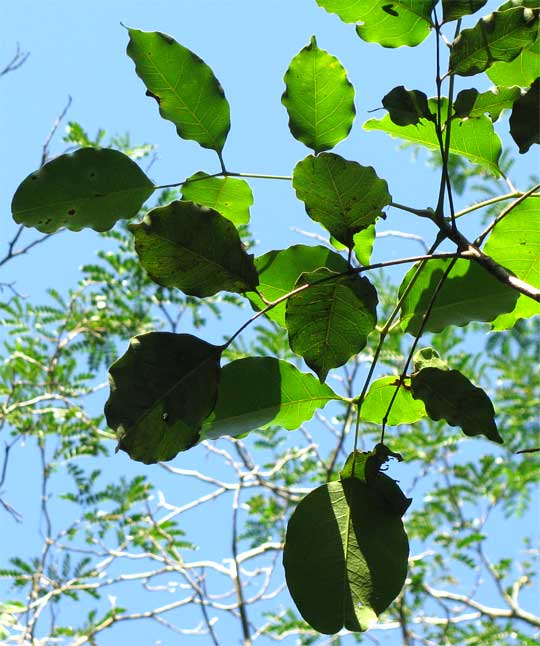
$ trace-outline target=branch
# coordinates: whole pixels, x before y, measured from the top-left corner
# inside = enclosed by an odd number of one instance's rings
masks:
[[[2,70],[0,70],[0,77],[1,77],[20,68],[27,60],[30,55],[30,52],[22,52],[22,51],[18,42],[16,46],[16,51],[14,56]]]

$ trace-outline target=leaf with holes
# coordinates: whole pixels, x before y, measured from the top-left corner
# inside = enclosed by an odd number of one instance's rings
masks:
[[[141,264],[155,282],[166,287],[175,287],[189,295],[201,297],[211,296],[221,290],[240,293],[254,290],[259,282],[252,256],[244,251],[237,231],[232,223],[215,211],[190,202],[176,201],[164,207],[154,209],[147,214],[142,222],[128,227],[135,237],[135,247]]]
[[[371,385],[361,406],[361,420],[381,425],[391,400],[395,393],[399,378],[395,376],[387,376],[375,380]],[[392,426],[403,424],[412,424],[426,416],[426,412],[422,403],[413,399],[410,390],[410,379],[406,379],[399,389],[386,424]]]
[[[264,429],[272,425],[279,426],[289,430],[295,429],[311,418],[316,410],[322,408],[331,400],[342,399],[326,385],[319,383],[313,375],[300,372],[293,364],[271,357],[248,357],[231,362],[222,369],[217,401],[214,411],[204,423],[201,435],[202,439],[215,439],[224,435],[235,437],[257,429]]]
[[[135,162],[121,152],[110,149],[83,148],[72,153],[59,156],[28,176],[19,186],[12,200],[12,212],[15,222],[35,228],[44,233],[52,233],[63,227],[76,231],[86,228],[102,231],[108,230],[119,220],[133,217],[154,191],[153,184]]]
[[[412,395],[416,399],[420,399],[424,402],[428,416],[435,421],[443,419],[451,426],[460,426],[465,434],[469,436],[483,435],[494,442],[503,443],[503,439],[499,435],[495,421],[495,412],[490,399],[482,389],[473,385],[463,374],[456,370],[444,370],[433,367],[426,367],[417,372],[413,373],[411,380]]]
[[[253,203],[253,196],[250,186],[245,180],[228,177],[223,178],[211,177],[202,171],[191,176],[182,187],[182,199],[196,203],[213,209],[228,219],[236,225],[247,224],[250,219],[250,208]]]
[[[450,144],[450,152],[465,157],[475,163],[488,168],[494,175],[499,176],[500,172],[498,161],[501,154],[501,142],[494,130],[492,122],[485,116],[472,120],[454,120],[451,131]],[[417,125],[399,126],[391,121],[389,114],[382,118],[368,120],[363,127],[367,130],[379,130],[385,132],[391,136],[400,138],[425,147],[430,150],[440,151],[434,124],[430,121],[422,118]],[[431,98],[428,103],[432,114],[436,114],[436,99]],[[447,114],[448,104],[447,99],[443,98],[441,105],[443,114]]]
[[[498,223],[488,238],[484,249],[485,253],[512,272],[518,277],[535,287],[540,288],[540,198],[530,197],[519,204]],[[525,295],[520,295],[514,309],[509,313],[500,315],[493,323],[493,327],[498,330],[507,329],[513,326],[517,320],[540,314],[540,304]]]
[[[288,522],[283,558],[287,585],[294,601],[303,618],[315,629],[324,634],[337,634],[343,627],[354,632],[368,630],[397,596],[405,582],[408,562],[409,546],[400,516],[390,510],[378,491],[355,477],[326,484],[314,490],[301,501]]]
[[[297,282],[296,287],[307,285],[311,286],[288,299],[286,310],[286,322],[291,350],[303,357],[306,362],[317,374],[322,383],[329,370],[343,365],[350,357],[359,352],[366,346],[368,336],[374,329],[377,321],[376,310],[378,300],[376,291],[369,281],[356,275],[340,276],[328,269],[324,268],[313,272],[302,274]]]
[[[163,118],[173,122],[180,137],[198,142],[203,147],[212,149],[219,153],[223,148],[230,126],[230,110],[222,88],[210,67],[195,54],[177,42],[169,35],[159,32],[146,32],[135,29],[128,29],[130,38],[126,53],[134,61],[137,75],[141,78],[147,89],[147,94],[158,102],[160,114]]]
[[[346,160],[333,153],[324,153],[317,156],[310,155],[296,165],[293,175],[293,186],[299,199],[304,202],[307,213],[314,220],[321,223],[335,238],[349,248],[354,245],[354,235],[360,231],[375,223],[378,217],[383,215],[382,209],[391,203],[391,198],[386,181],[379,178],[372,167],[366,167],[355,162]]]
[[[450,272],[436,299],[424,330],[432,332],[439,332],[450,325],[464,326],[472,321],[493,321],[499,314],[509,312],[514,309],[518,295],[516,291],[503,284],[475,262],[463,259],[459,259]],[[447,268],[450,260],[431,260],[425,266],[401,305],[401,328],[413,335],[418,334],[423,318],[435,291]],[[399,296],[403,294],[416,269],[415,265],[407,273],[399,288]]]
[[[294,245],[286,249],[270,251],[255,259],[255,264],[259,277],[258,293],[252,292],[246,294],[253,305],[258,309],[264,309],[265,301],[269,302],[274,301],[284,296],[293,290],[297,281],[302,273],[315,271],[321,267],[325,267],[337,273],[344,273],[349,270],[349,266],[343,257],[323,246]],[[285,319],[286,301],[265,313],[267,317],[282,326],[286,326]]]
[[[449,65],[451,73],[463,76],[471,76],[484,71],[497,61],[509,62],[515,59],[523,50],[531,45],[537,39],[539,28],[538,11],[524,7],[514,7],[501,11],[496,11],[482,18],[473,28],[463,30],[458,36],[451,47]]]
[[[290,130],[294,137],[317,153],[331,148],[347,137],[351,129],[355,115],[354,98],[354,89],[347,77],[346,71],[338,59],[318,47],[314,36],[311,42],[292,59],[284,78],[286,89],[282,96],[282,102],[288,113]]]
[[[197,443],[202,422],[210,413],[215,405],[219,377],[221,349],[191,335],[160,332],[152,332],[133,337],[126,353],[111,366],[109,373],[111,392],[105,407],[106,423],[117,433],[119,449],[126,451],[132,459],[148,464],[172,459],[181,451],[187,450]]]

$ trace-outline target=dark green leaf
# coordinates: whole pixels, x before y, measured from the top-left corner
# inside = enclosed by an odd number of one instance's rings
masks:
[[[392,202],[386,181],[379,178],[372,167],[365,167],[356,162],[348,161],[333,153],[324,153],[315,157],[310,155],[296,165],[293,175],[293,184],[297,197],[305,203],[306,210],[312,219],[319,222],[339,241],[348,247],[353,247],[353,235],[373,224],[382,214],[382,208]]]
[[[473,162],[486,167],[496,176],[500,175],[498,163],[501,152],[501,143],[493,128],[493,124],[487,117],[483,116],[473,120],[454,120],[451,131],[450,152],[465,157]],[[425,147],[431,150],[440,151],[434,124],[427,120],[421,120],[417,125],[399,126],[393,123],[388,114],[381,119],[372,119],[366,122],[363,127],[367,130],[381,130],[394,137],[400,138]],[[432,114],[436,114],[437,100],[432,98],[428,103]],[[441,106],[443,116],[447,114],[448,106],[447,99],[443,98]]]
[[[512,311],[518,296],[517,292],[503,284],[475,262],[460,258],[455,264],[438,295],[424,331],[439,332],[449,325],[463,326],[472,321],[493,321],[499,314]],[[418,332],[425,312],[439,283],[447,268],[449,260],[433,260],[428,262],[403,302],[401,308],[401,328],[415,336]],[[417,268],[413,267],[406,275],[399,289],[401,296]]]
[[[336,634],[343,627],[351,631],[366,631],[376,620],[378,615],[386,609],[399,593],[405,581],[409,550],[407,538],[399,515],[390,512],[377,491],[354,477],[321,486],[303,499],[293,514],[288,524],[283,558],[288,588],[302,616],[314,628],[323,634]]]
[[[423,368],[432,367],[444,370],[448,369],[448,365],[446,361],[443,360],[435,349],[431,347],[427,347],[419,350],[414,354],[413,361],[415,373],[423,369]]]
[[[141,264],[157,284],[180,289],[186,294],[201,297],[210,296],[222,290],[239,293],[254,290],[258,283],[257,273],[251,256],[244,251],[241,241],[233,224],[214,210],[199,206],[191,202],[175,201],[164,207],[154,209],[147,214],[142,222],[129,227],[135,238],[135,247]]]
[[[282,98],[282,103],[286,107],[289,118],[289,127],[293,136],[317,153],[331,148],[349,135],[355,115],[354,98],[354,89],[347,77],[346,72],[339,60],[324,50],[318,48],[315,37],[312,37],[310,44],[305,47],[292,60],[284,78],[286,88]]]
[[[485,246],[484,252],[523,280],[535,287],[540,287],[540,199],[530,197],[519,204],[500,221],[490,235]],[[520,295],[515,308],[512,312],[499,316],[494,322],[493,327],[498,330],[513,327],[516,321],[522,318],[527,318],[540,313],[540,304],[524,295]]]
[[[503,110],[511,108],[516,100],[521,96],[520,88],[514,86],[512,87],[495,87],[485,92],[479,93],[475,88],[463,90],[459,92],[454,103],[454,114],[460,118],[477,118],[487,113],[493,122],[497,120]]]
[[[241,224],[247,224],[250,219],[250,208],[253,203],[253,196],[250,186],[245,180],[228,177],[223,178],[209,177],[205,172],[198,172],[188,179],[182,188],[182,199],[196,203],[213,209],[231,221],[237,226]]]
[[[469,15],[473,14],[481,8],[487,3],[487,0],[442,0],[443,8],[443,18],[445,22],[455,20],[465,15]]]
[[[313,285],[288,299],[286,311],[286,321],[291,349],[303,357],[306,362],[317,374],[322,383],[330,369],[343,365],[350,357],[359,352],[366,346],[368,336],[376,326],[377,293],[369,281],[356,275],[340,276],[325,268],[313,272],[302,274],[295,286]]]
[[[322,267],[326,267],[338,273],[348,272],[349,267],[345,259],[336,253],[322,246],[295,245],[283,250],[273,250],[255,259],[255,264],[259,277],[258,292],[269,302],[277,300],[293,290],[299,277],[303,273],[313,271]],[[286,301],[267,312],[266,316],[285,328],[285,319]],[[264,309],[265,303],[257,293],[248,293],[248,298],[257,309]]]
[[[361,420],[381,425],[389,404],[399,382],[399,378],[395,376],[386,376],[373,382],[362,404],[361,411]],[[403,424],[411,424],[425,417],[426,413],[422,403],[414,400],[410,391],[410,380],[406,379],[404,384],[400,387],[386,423],[391,426]]]
[[[83,148],[71,154],[61,155],[27,177],[19,186],[12,200],[12,212],[15,222],[36,228],[43,233],[51,233],[63,227],[76,231],[89,227],[97,231],[109,230],[117,220],[134,216],[154,190],[152,183],[135,162],[119,151],[108,149]]]
[[[510,119],[510,132],[519,149],[520,154],[526,153],[534,143],[540,143],[540,78],[538,77],[525,94],[514,103]]]
[[[216,407],[203,426],[202,439],[215,439],[224,435],[235,436],[241,435],[256,429],[264,429],[271,425],[279,426],[290,430],[295,429],[312,417],[316,409],[323,408],[329,401],[341,399],[327,385],[319,383],[312,375],[300,372],[294,365],[271,357],[250,357],[231,362],[222,369]]]
[[[221,349],[191,335],[154,332],[133,337],[126,353],[110,367],[110,396],[105,406],[105,413],[108,425],[116,431],[119,443],[118,448],[127,452],[132,459],[148,464],[172,459],[180,451],[187,450],[197,443],[202,422],[210,413],[215,405],[219,376],[219,364]]]
[[[130,40],[127,49],[127,53],[135,63],[137,75],[141,78],[147,88],[147,95],[156,100],[162,117],[173,122],[180,137],[196,141],[203,147],[212,149],[220,153],[224,145],[230,126],[230,116],[229,105],[225,97],[221,86],[209,66],[195,54],[175,41],[172,37],[160,32],[145,32],[135,29],[129,29]]]
[[[357,233],[353,237],[353,251],[359,263],[364,266],[369,265],[376,236],[375,225],[370,225],[365,229]],[[338,241],[337,239],[330,235],[330,242],[337,250],[341,251],[348,250],[347,246]]]
[[[526,48],[512,61],[508,63],[502,62],[495,63],[486,72],[491,81],[497,85],[502,86],[513,86],[528,87],[538,77],[540,68],[540,38],[537,38],[535,42],[530,46]]]
[[[422,117],[434,121],[435,117],[430,111],[426,94],[416,90],[408,90],[403,86],[399,86],[394,88],[383,98],[382,103],[384,107],[389,113],[390,118],[392,122],[400,126],[416,125]]]
[[[484,71],[497,61],[509,62],[516,58],[523,50],[532,44],[538,35],[538,11],[522,7],[515,7],[507,10],[494,12],[482,18],[473,28],[464,30],[460,33],[451,47],[449,64],[451,73],[463,76],[471,76]]]
[[[420,399],[424,402],[429,417],[436,421],[444,419],[452,426],[460,426],[465,434],[469,436],[485,435],[489,439],[495,442],[502,443],[503,441],[498,432],[494,417],[495,413],[491,400],[483,390],[473,385],[463,374],[455,370],[443,370],[433,367],[427,367],[413,374],[411,381],[413,397]]]

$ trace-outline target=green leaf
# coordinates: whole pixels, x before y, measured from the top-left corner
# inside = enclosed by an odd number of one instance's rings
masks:
[[[111,392],[105,407],[105,413],[108,425],[116,431],[119,443],[118,448],[127,452],[132,459],[148,464],[172,459],[180,451],[187,450],[197,443],[202,422],[210,413],[215,405],[219,375],[220,348],[188,334],[176,334],[161,332],[153,332],[133,337],[126,353],[111,366],[109,373]]]
[[[295,245],[283,250],[272,250],[255,259],[255,264],[259,277],[258,293],[262,295],[266,301],[271,302],[277,300],[293,290],[300,275],[324,267],[339,273],[344,273],[348,271],[349,267],[345,259],[336,253],[323,246]],[[285,301],[267,312],[266,316],[283,327],[286,326],[285,319],[286,303]],[[257,309],[265,308],[265,303],[257,293],[248,293],[247,296],[251,302]]]
[[[510,131],[511,135],[518,146],[521,154],[526,153],[534,143],[540,143],[540,78],[537,78],[525,94],[514,103],[510,119]]]
[[[384,107],[389,113],[390,118],[394,124],[401,126],[416,125],[423,118],[434,121],[435,119],[434,115],[430,112],[427,95],[422,92],[415,90],[408,90],[403,86],[399,86],[394,88],[381,100]]]
[[[512,87],[495,87],[485,92],[480,93],[474,88],[462,90],[458,94],[454,103],[454,114],[460,118],[477,118],[487,113],[493,122],[497,120],[504,109],[512,108],[514,103],[521,95],[520,88],[514,86]]]
[[[462,31],[451,46],[449,65],[451,73],[463,76],[471,76],[484,71],[497,61],[509,62],[516,58],[523,50],[532,44],[538,35],[538,11],[522,7],[515,7],[507,10],[494,12],[482,18],[473,28]]]
[[[451,129],[450,152],[465,157],[475,163],[488,168],[494,175],[499,176],[500,172],[498,162],[501,152],[501,143],[493,128],[493,124],[487,117],[483,116],[473,120],[453,120]],[[422,119],[417,125],[399,126],[393,123],[388,114],[381,119],[372,119],[366,122],[363,127],[367,130],[381,130],[394,137],[400,138],[425,147],[430,150],[439,151],[439,145],[436,134],[434,122]],[[431,113],[436,114],[437,99],[431,98],[428,103]],[[447,114],[448,106],[447,98],[443,98],[441,109],[443,115]]]
[[[209,66],[195,54],[175,41],[172,37],[160,32],[145,32],[135,29],[128,29],[130,37],[127,53],[134,62],[137,74],[143,81],[147,89],[147,95],[157,100],[161,117],[173,122],[180,137],[196,141],[203,147],[212,149],[219,153],[223,148],[230,126],[230,110],[222,88]]]
[[[374,381],[370,387],[361,407],[361,420],[381,425],[400,378],[394,376],[387,376]],[[410,380],[406,379],[404,384],[400,387],[386,423],[390,426],[405,424],[411,424],[425,417],[426,412],[422,403],[414,400],[410,391]]]
[[[325,406],[329,401],[342,399],[326,385],[320,383],[310,374],[302,373],[292,364],[270,357],[250,357],[231,362],[222,369],[216,407],[203,426],[201,439],[215,439],[224,435],[235,436],[241,435],[256,429],[264,429],[272,425],[292,430],[311,418],[316,410]]]
[[[495,84],[501,86],[513,86],[528,87],[538,77],[540,68],[540,38],[537,38],[535,42],[530,46],[526,48],[512,61],[508,63],[502,62],[498,62],[491,66],[486,72],[491,81]]]
[[[324,268],[300,276],[295,286],[313,285],[288,299],[286,310],[286,322],[291,350],[303,357],[306,362],[317,374],[323,383],[329,370],[342,365],[352,356],[361,351],[366,345],[368,336],[374,329],[377,321],[376,308],[378,302],[377,293],[369,281],[356,275],[340,276],[328,269]]]
[[[341,481],[331,482],[316,489],[303,499],[293,514],[288,524],[283,558],[287,584],[294,601],[305,620],[318,631],[325,634],[336,634],[343,627],[351,631],[365,631],[375,623],[377,616],[386,609],[399,593],[405,581],[409,550],[408,541],[399,515],[389,512],[377,491],[354,477]]]
[[[444,22],[455,20],[465,15],[469,15],[473,14],[481,8],[487,3],[487,0],[442,0],[443,8],[443,18]]]
[[[312,37],[311,42],[292,59],[284,78],[286,88],[282,96],[282,102],[287,110],[289,118],[289,127],[293,136],[317,153],[331,148],[347,137],[351,129],[355,115],[354,98],[354,89],[347,77],[346,71],[337,58],[318,48],[315,37]]]
[[[365,266],[370,264],[371,257],[376,234],[375,225],[370,225],[365,229],[357,233],[353,237],[353,251],[359,263]],[[347,246],[338,241],[337,239],[330,235],[330,242],[337,250],[341,251],[348,250]]]
[[[431,347],[427,347],[419,350],[414,354],[413,361],[415,373],[423,369],[423,368],[432,367],[444,370],[448,369],[448,365],[446,361],[443,360],[435,349]]]
[[[516,291],[501,283],[476,262],[460,259],[455,264],[438,295],[425,328],[428,332],[439,332],[450,325],[464,326],[473,321],[493,321],[499,314],[512,311],[515,306],[518,295]],[[414,336],[418,333],[424,314],[430,303],[434,292],[445,272],[450,260],[429,260],[403,302],[401,308],[401,328]],[[404,277],[399,289],[399,295],[403,294],[406,287],[416,270],[414,265]]]
[[[519,204],[498,223],[489,237],[484,248],[485,253],[523,280],[535,287],[540,287],[540,199],[530,197]],[[528,318],[534,315],[540,314],[540,304],[524,295],[520,295],[513,311],[507,314],[503,314],[495,319],[493,327],[498,330],[510,328],[521,318]]]
[[[494,417],[495,413],[491,400],[481,388],[475,386],[462,374],[456,370],[443,370],[433,367],[426,367],[412,375],[411,384],[413,397],[424,402],[429,417],[436,421],[444,419],[452,426],[460,426],[465,434],[469,436],[483,435],[494,442],[504,443],[498,432]]]
[[[83,148],[70,154],[61,155],[27,177],[19,186],[12,200],[12,212],[15,222],[35,228],[44,233],[51,233],[63,227],[76,231],[89,227],[97,231],[109,230],[119,219],[133,217],[152,193],[154,188],[152,183],[135,162],[121,152],[110,149]]]
[[[325,153],[315,156],[310,155],[296,165],[293,174],[293,186],[299,199],[304,202],[307,213],[314,220],[321,223],[335,238],[349,248],[353,246],[353,238],[356,233],[375,223],[376,219],[383,215],[382,208],[390,204],[391,200],[386,181],[379,178],[372,167],[366,167],[354,162],[346,160],[334,153]]]
[[[250,208],[253,203],[253,196],[250,186],[245,180],[228,177],[223,178],[211,177],[202,171],[191,176],[182,187],[182,199],[196,203],[213,209],[232,222],[236,226],[249,223],[250,218]]]
[[[370,42],[376,42],[386,47],[413,46],[417,45],[425,39],[431,30],[431,11],[437,0],[396,0],[392,1],[384,0],[317,0],[318,4],[329,12],[337,14],[344,22],[357,23],[357,33],[364,40]]]
[[[147,214],[141,223],[130,225],[129,229],[135,237],[135,247],[141,264],[156,283],[168,287],[176,287],[186,294],[201,297],[211,296],[221,290],[240,293],[254,290],[258,283],[257,273],[253,262],[253,256],[245,253],[237,231],[232,223],[215,211],[190,202],[176,201],[164,207],[154,209]]]

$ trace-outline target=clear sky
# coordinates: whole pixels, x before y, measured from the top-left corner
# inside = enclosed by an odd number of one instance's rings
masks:
[[[319,46],[341,59],[356,89],[357,118],[349,138],[335,149],[341,156],[374,166],[380,177],[387,179],[394,201],[422,208],[433,204],[439,181],[421,157],[414,163],[411,151],[398,151],[399,142],[382,133],[364,132],[360,125],[372,116],[368,111],[380,107],[381,98],[398,84],[423,91],[431,97],[435,92],[434,67],[425,64],[434,58],[432,44],[412,49],[389,50],[358,40],[353,27],[326,13],[312,0],[30,0],[4,1],[0,10],[0,68],[12,57],[17,44],[31,55],[21,69],[0,79],[0,137],[3,153],[0,180],[1,245],[3,249],[15,230],[10,215],[10,200],[19,182],[39,165],[43,142],[70,95],[73,101],[66,118],[78,122],[92,135],[101,127],[110,135],[129,133],[133,143],[151,143],[157,146],[158,157],[148,174],[158,184],[178,181],[200,170],[212,172],[219,170],[216,154],[177,137],[173,124],[160,118],[154,100],[145,97],[142,81],[135,75],[133,62],[126,56],[127,33],[120,23],[144,30],[164,31],[195,52],[209,64],[220,81],[231,106],[232,128],[223,154],[229,169],[233,171],[289,175],[296,162],[308,154],[308,149],[293,139],[288,130],[286,113],[280,102],[284,73],[292,57],[316,35]],[[65,232],[32,251],[30,260],[18,259],[6,266],[1,282],[17,281],[18,290],[40,300],[47,285],[63,290],[76,285],[78,265],[90,261],[101,240],[92,231],[77,233]],[[256,253],[305,241],[292,227],[316,231],[288,183],[253,181],[255,204],[252,210],[252,233],[260,243]],[[386,239],[380,242],[377,257],[390,258],[419,252],[417,245]],[[411,224],[403,213],[392,211],[381,229],[397,229],[418,233],[432,231],[427,222],[419,232],[417,219]],[[53,156],[64,151],[62,124],[51,147]],[[524,178],[528,172],[527,163],[522,159],[516,164],[515,179]],[[114,634],[98,639],[99,644],[115,643]],[[27,231],[24,240],[31,241],[36,234]],[[464,80],[462,88],[477,84]],[[222,330],[210,332],[220,338]]]

